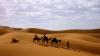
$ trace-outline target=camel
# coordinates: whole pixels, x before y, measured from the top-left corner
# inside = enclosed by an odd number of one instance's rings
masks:
[[[38,45],[39,44],[40,44],[41,37],[40,39],[37,35],[38,34],[34,35],[33,42],[35,43],[36,40]]]
[[[48,44],[51,39],[52,38],[48,38],[48,37],[44,35],[42,38],[41,36],[42,42],[43,45],[46,41],[47,46]]]
[[[52,47],[55,42],[55,46],[56,44],[58,48],[58,42],[61,42],[61,40],[60,40],[55,37],[53,39],[52,37],[51,43]]]

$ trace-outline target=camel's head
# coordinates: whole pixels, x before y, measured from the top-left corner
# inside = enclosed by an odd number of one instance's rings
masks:
[[[61,42],[61,40],[58,41]]]

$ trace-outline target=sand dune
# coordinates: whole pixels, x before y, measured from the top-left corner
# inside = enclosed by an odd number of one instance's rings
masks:
[[[48,34],[54,32],[50,30],[39,29],[35,28],[28,28],[21,31],[25,32],[34,33],[44,34]]]
[[[4,28],[0,28],[0,35],[2,35],[10,32],[10,30]]]
[[[100,39],[100,34],[98,33],[92,33],[94,34],[90,33],[92,34],[89,33],[87,34]]]
[[[79,39],[90,42],[100,43],[100,39],[96,37],[99,36],[100,36],[100,35],[95,36],[92,34],[79,33],[56,33],[58,34],[54,33],[56,34],[48,34],[48,37],[55,37],[53,36],[63,39],[73,39],[71,38],[75,39]]]
[[[30,31],[30,27],[29,29],[22,30],[24,29],[17,29],[16,31],[16,28],[10,29],[0,28],[0,35],[1,33],[0,40],[0,56],[8,56],[6,55],[11,56],[96,56],[97,53],[98,55],[99,56],[100,56],[100,33],[93,33],[95,32],[93,29],[92,33],[86,33],[80,32],[80,33],[76,31],[76,33],[75,33],[72,31],[71,33],[67,31],[67,34],[66,31],[62,32],[63,31],[51,31],[38,29],[34,31],[34,28],[31,33]],[[62,47],[66,47],[66,42],[69,41],[70,43],[70,49],[68,50],[62,48],[46,47],[38,45],[32,46],[35,44],[32,41],[33,36],[37,33],[41,33],[37,35],[39,36],[43,36],[42,34],[50,33],[46,35],[49,37],[56,37],[62,40],[60,44],[59,42],[59,46]],[[16,39],[20,41],[16,44],[12,44],[11,41],[13,38],[17,38]],[[91,32],[90,29],[89,32]],[[97,29],[96,32],[98,32]],[[20,30],[22,31],[19,31]]]
[[[34,33],[45,34],[58,33],[96,33],[100,34],[100,29],[77,29],[65,30],[57,30],[59,31],[55,30],[57,31],[43,29],[35,28],[27,28],[25,29],[21,28],[17,28],[6,26],[0,26],[0,28],[7,29],[11,31],[21,31],[25,32]]]
[[[17,28],[5,26],[0,26],[0,33],[1,35],[12,32],[16,32],[23,31],[25,29],[19,28]]]
[[[35,28],[28,28],[21,30],[24,32],[34,33],[45,34],[60,33],[99,33],[100,35],[100,29],[77,29],[65,30],[57,30],[59,31],[48,30]]]
[[[65,46],[67,41],[70,41],[70,48],[74,49],[75,51],[77,49],[83,51],[89,52],[97,54],[100,54],[100,39],[97,38],[87,34],[75,33],[62,33],[58,34],[48,34],[48,37],[50,37],[54,36],[59,38],[63,41],[60,43],[59,42],[60,46]],[[19,40],[19,44],[33,44],[32,41],[32,37],[33,37],[35,33],[31,33],[17,32],[13,33],[15,32],[11,33],[10,33],[0,36],[0,44],[7,44],[11,43],[11,39],[14,38],[18,39]],[[38,36],[42,36],[40,33]]]
[[[71,50],[61,49],[61,48],[47,47],[37,45],[29,44],[3,44],[5,45],[0,45],[0,56],[96,56],[93,54],[91,54],[83,52],[79,52]],[[98,56],[100,55],[95,55]]]
[[[63,43],[60,43],[64,45],[66,44],[66,41],[70,41],[70,47],[74,49],[78,49],[84,51],[96,53],[100,54],[100,39],[90,35],[81,33],[67,33],[63,34],[65,33],[62,33],[58,34],[54,34],[50,35],[50,34],[47,36],[54,36],[58,37],[63,40]]]
[[[24,43],[22,44],[27,43],[29,44],[32,43],[32,37],[35,35],[31,33],[18,32],[13,32],[11,33],[10,33],[0,36],[0,43],[3,44],[11,43],[11,41],[14,37],[15,38],[21,42],[18,43]]]

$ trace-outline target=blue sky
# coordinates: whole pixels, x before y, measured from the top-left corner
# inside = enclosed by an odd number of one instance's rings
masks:
[[[25,28],[30,27],[39,28],[55,30],[70,29],[89,29],[100,28],[100,0],[0,0],[0,25],[3,25],[15,27],[21,27]]]

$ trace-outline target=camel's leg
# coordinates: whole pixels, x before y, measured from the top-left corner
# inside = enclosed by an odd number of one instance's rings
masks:
[[[47,43],[46,39],[45,41],[44,39],[44,45],[48,44]]]
[[[48,40],[47,42],[47,47],[48,45]]]
[[[38,39],[38,44],[40,44],[40,41]]]
[[[41,41],[37,40],[37,44],[40,44],[40,42]]]
[[[35,43],[35,40],[32,41]]]
[[[33,40],[33,44],[36,44],[36,40]]]
[[[44,44],[44,40],[42,40],[42,46]]]
[[[56,42],[57,48],[58,46],[58,42]]]
[[[34,40],[34,38],[32,42],[36,42]]]
[[[53,46],[53,40],[51,43],[51,46]]]
[[[48,45],[50,45],[50,39],[48,42]]]
[[[34,39],[33,44],[36,44],[37,40],[35,40]]]
[[[37,43],[38,45],[38,41],[37,39]]]
[[[37,40],[37,44],[39,44],[39,40]]]
[[[41,45],[41,40],[39,40],[39,44]]]
[[[42,40],[38,40],[40,41],[40,45],[42,45]]]

